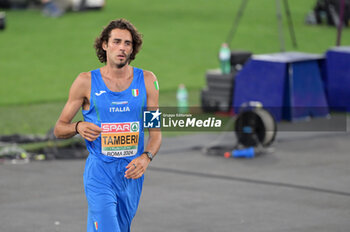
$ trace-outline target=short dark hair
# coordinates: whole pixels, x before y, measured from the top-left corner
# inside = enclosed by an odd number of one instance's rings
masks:
[[[118,28],[119,29],[127,30],[131,33],[132,37],[132,42],[133,50],[130,56],[130,61],[135,59],[136,54],[140,51],[142,44],[142,36],[137,30],[132,23],[125,19],[121,18],[121,19],[114,20],[112,21],[104,28],[99,37],[96,38],[94,46],[97,56],[101,63],[106,63],[107,60],[106,55],[106,51],[102,49],[102,45],[105,41],[107,43],[110,36],[110,32],[114,29]]]

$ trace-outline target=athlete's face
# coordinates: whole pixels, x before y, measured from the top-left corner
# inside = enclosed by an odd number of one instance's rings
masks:
[[[119,68],[121,68],[128,64],[130,59],[130,56],[133,50],[132,47],[132,38],[131,33],[127,30],[118,29],[114,29],[110,32],[110,36],[108,42],[103,44],[103,49],[106,51],[107,55],[107,62],[111,63],[115,65]]]

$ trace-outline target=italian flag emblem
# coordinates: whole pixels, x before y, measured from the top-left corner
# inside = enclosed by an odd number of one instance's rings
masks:
[[[139,90],[137,89],[132,89],[132,94],[135,98],[136,97],[139,95]]]
[[[97,232],[98,228],[98,223],[96,222],[94,222],[95,229]]]

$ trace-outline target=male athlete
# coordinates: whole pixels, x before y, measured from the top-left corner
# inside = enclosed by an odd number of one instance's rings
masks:
[[[79,74],[71,87],[68,100],[56,124],[54,132],[57,138],[70,138],[78,133],[85,139],[89,155],[86,162],[84,177],[84,184],[88,205],[88,212],[87,231],[118,232],[130,231],[131,222],[137,210],[142,188],[144,174],[150,162],[158,151],[161,143],[161,134],[159,130],[149,128],[149,139],[144,149],[143,112],[144,107],[157,108],[159,95],[157,79],[153,73],[130,66],[130,62],[134,60],[142,45],[142,40],[141,36],[133,25],[125,19],[118,19],[109,23],[96,40],[95,47],[98,58],[106,66],[92,71]],[[85,121],[71,122],[81,106]]]

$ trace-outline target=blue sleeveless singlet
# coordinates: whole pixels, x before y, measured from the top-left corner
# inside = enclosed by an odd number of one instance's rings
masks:
[[[85,139],[89,153],[107,162],[111,162],[121,158],[130,161],[142,154],[144,147],[143,110],[146,106],[147,100],[146,90],[144,80],[143,70],[133,67],[133,79],[130,85],[126,90],[119,92],[114,92],[108,89],[103,80],[99,69],[91,71],[90,110],[82,110],[85,121],[93,123],[102,128],[102,133],[96,140],[91,142]]]

